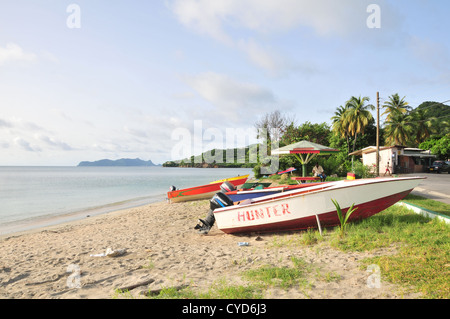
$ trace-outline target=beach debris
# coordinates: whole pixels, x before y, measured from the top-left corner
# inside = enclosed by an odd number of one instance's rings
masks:
[[[238,242],[238,246],[249,246],[249,243],[247,242]]]
[[[154,282],[156,280],[152,278],[149,279],[145,280],[137,283],[122,287],[118,288],[117,289],[117,290],[122,291],[128,291],[132,290],[141,286],[145,286],[150,284]]]
[[[105,252],[106,253],[95,254],[91,254],[90,257],[116,257],[124,255],[126,253],[126,249],[122,249],[112,250],[111,248],[107,248]]]

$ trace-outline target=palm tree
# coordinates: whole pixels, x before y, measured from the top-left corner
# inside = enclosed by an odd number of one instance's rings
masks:
[[[406,146],[410,143],[413,130],[410,120],[410,116],[408,114],[398,113],[394,113],[390,115],[390,119],[385,122],[386,125],[385,130],[385,138],[386,142],[390,145],[401,145]]]
[[[332,122],[332,131],[338,136],[346,139],[348,151],[349,154],[350,152],[349,133],[346,125],[345,124],[345,116],[348,109],[347,107],[339,106],[334,114],[336,114],[331,118]]]
[[[383,115],[387,115],[387,116],[386,120],[390,120],[393,115],[396,114],[402,114],[406,113],[410,110],[409,103],[405,101],[405,97],[404,96],[401,100],[400,98],[398,94],[399,93],[397,93],[390,96],[388,101],[387,101],[383,104],[383,108],[387,109],[381,114]]]
[[[344,124],[348,129],[349,134],[354,137],[353,146],[353,152],[355,151],[357,136],[358,138],[358,134],[364,134],[365,129],[369,123],[373,118],[372,113],[371,115],[370,110],[375,110],[375,107],[371,104],[366,104],[366,102],[370,101],[369,97],[358,97],[352,96],[347,102],[346,106],[347,110],[344,117]]]
[[[433,117],[428,117],[426,110],[422,109],[417,109],[410,113],[410,119],[412,123],[411,124],[414,130],[415,134],[414,138],[417,145],[423,142],[430,137],[431,133],[431,124],[434,119]]]

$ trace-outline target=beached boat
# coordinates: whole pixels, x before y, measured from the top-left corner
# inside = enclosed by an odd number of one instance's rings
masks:
[[[263,182],[251,181],[247,181],[242,187],[242,189],[247,189],[262,188],[266,188],[268,187],[273,183],[269,182]]]
[[[207,199],[211,198],[217,192],[221,191],[220,187],[224,181],[227,181],[234,185],[236,188],[240,188],[248,179],[249,175],[240,176],[234,177],[227,179],[214,182],[209,184],[182,189],[177,190],[173,189],[167,193],[169,202],[177,202]]]
[[[239,176],[239,175],[234,177],[228,178],[223,179],[214,181],[212,182],[209,183],[211,184],[222,183],[228,181],[240,180],[241,179],[244,177],[247,177],[248,179],[249,174],[244,176]]]
[[[302,188],[302,189],[326,183],[327,182],[321,183],[314,183],[291,185],[282,185],[273,187],[257,188],[248,189],[243,186],[242,189],[224,193],[235,203],[238,203],[248,199],[254,199],[259,197],[266,196],[299,189]]]
[[[350,216],[349,221],[353,221],[369,217],[382,211],[405,197],[419,184],[423,177],[403,177],[401,178],[380,178],[353,180],[347,180],[327,183],[261,197],[243,202],[239,205],[235,205],[222,208],[218,208],[213,211],[218,228],[226,233],[261,232],[267,232],[305,229],[309,228],[335,226],[339,224],[338,216],[332,199],[337,201],[345,213],[351,205],[355,204],[356,211]]]
[[[293,167],[289,168],[287,170],[281,171],[278,172],[270,175],[268,176],[280,175],[284,174],[291,173],[294,171],[295,171],[297,170]]]

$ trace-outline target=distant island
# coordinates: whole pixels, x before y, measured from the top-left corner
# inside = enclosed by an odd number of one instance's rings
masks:
[[[154,164],[151,160],[145,161],[142,160],[138,158],[134,159],[133,159],[121,158],[123,159],[114,160],[104,159],[96,161],[91,162],[87,161],[83,161],[78,164],[78,166],[148,166],[159,166]]]

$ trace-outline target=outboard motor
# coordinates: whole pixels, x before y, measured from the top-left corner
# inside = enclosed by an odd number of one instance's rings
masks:
[[[210,201],[210,208],[207,215],[205,219],[199,219],[200,223],[195,226],[194,229],[198,229],[199,234],[207,234],[210,230],[214,224],[215,220],[214,213],[213,215],[214,210],[219,208],[231,206],[233,205],[233,201],[229,197],[223,193],[219,192],[220,193],[216,193]]]
[[[231,206],[233,205],[233,202],[226,194],[222,193],[216,193],[210,201],[210,206],[211,210],[216,210],[214,209]]]
[[[176,187],[172,185],[169,189],[169,192],[175,191],[176,189]],[[169,204],[170,202],[170,200],[167,196],[166,200]]]
[[[220,187],[220,188],[223,194],[224,193],[230,192],[236,190],[236,187],[231,183],[227,181],[225,181]]]

